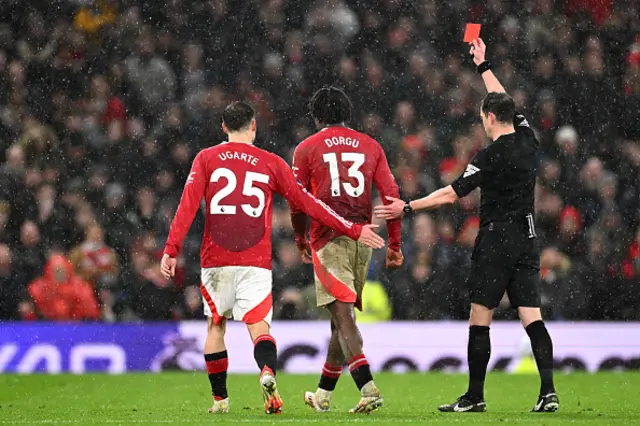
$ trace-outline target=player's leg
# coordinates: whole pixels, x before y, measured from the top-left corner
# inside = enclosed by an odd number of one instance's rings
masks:
[[[521,322],[530,339],[532,351],[537,365],[540,378],[540,389],[538,399],[532,411],[537,412],[555,412],[559,407],[559,400],[555,388],[553,376],[553,345],[551,337],[542,319],[540,307],[540,283],[537,251],[534,246],[535,241],[528,241],[527,244],[532,245],[524,253],[517,265],[507,291],[513,307],[517,307]]]
[[[277,349],[276,342],[270,332],[270,317],[268,322],[264,320],[257,323],[247,325],[254,347],[254,358],[260,370],[260,382],[262,389],[265,408],[265,413],[270,414],[277,414],[281,413],[283,404],[277,388],[276,376],[277,356]]]
[[[354,271],[354,285],[357,297],[354,307],[351,308],[351,317],[357,333],[356,337],[359,348],[363,348],[363,339],[359,329],[356,324],[356,318],[354,308],[362,310],[362,295],[369,271],[369,267],[373,253],[372,249],[356,242],[351,242],[355,247],[356,251]],[[374,410],[382,405],[383,401],[378,390],[371,376],[371,381],[367,383],[360,389],[362,396],[360,402],[351,412],[361,412],[366,413]],[[353,360],[358,358],[353,352],[349,364],[351,373],[355,380],[353,365]],[[343,351],[347,354],[347,341],[340,332],[340,340],[345,348]],[[369,375],[371,374],[369,366],[367,361],[365,368]],[[368,377],[361,380],[368,381]],[[362,354],[363,359],[367,359]]]
[[[240,318],[246,324],[252,341],[254,345],[254,357],[260,371],[260,380],[265,406],[266,414],[280,413],[282,409],[282,401],[279,394],[276,381],[277,349],[276,342],[271,333],[270,326],[273,313],[272,298],[272,276],[271,271],[265,269],[252,267],[238,267],[239,271],[236,278],[236,302],[233,309],[234,318]]]
[[[453,403],[440,406],[439,410],[445,412],[486,412],[486,403],[484,397],[484,387],[487,369],[491,354],[490,327],[493,310],[498,306],[508,285],[515,260],[514,255],[509,251],[513,249],[508,241],[502,241],[506,231],[495,226],[481,228],[474,250],[472,267],[467,281],[470,291],[471,309],[467,352],[468,356],[469,379],[467,392],[460,397]]]
[[[472,302],[471,307],[469,333],[467,350],[469,375],[468,376],[468,388],[466,393],[450,404],[440,405],[439,410],[443,412],[482,412],[486,411],[486,403],[484,397],[484,387],[487,368],[490,357],[491,348],[490,337],[490,327],[493,310],[481,304]]]
[[[471,307],[468,346],[467,350],[468,356],[469,380],[467,394],[473,399],[484,400],[484,386],[487,368],[490,358],[491,351],[490,332],[490,327],[493,311],[492,309],[477,303],[472,303]]]
[[[555,412],[559,407],[559,400],[555,388],[553,376],[553,345],[551,337],[542,319],[540,308],[536,307],[519,307],[518,310],[522,323],[530,339],[532,349],[537,366],[540,378],[540,389],[538,399],[532,411],[537,412]]]
[[[364,413],[372,411],[380,407],[383,403],[380,393],[375,383],[371,372],[370,367],[362,348],[362,341],[360,333],[355,321],[355,314],[353,304],[342,302],[337,300],[329,305],[332,318],[338,329],[339,337],[343,340],[345,355],[348,360],[350,373],[356,385],[361,393],[361,399],[357,406],[349,412],[358,412]]]
[[[330,403],[332,394],[336,386],[346,360],[337,327],[331,320],[331,329],[332,332],[328,347],[326,359],[316,392],[305,392],[305,403],[319,412],[325,412],[330,410]]]
[[[277,348],[275,339],[271,334],[269,325],[266,321],[262,320],[257,323],[247,324],[247,327],[252,341],[254,345],[254,358],[261,374],[267,372],[273,376],[276,376],[277,356]]]
[[[205,354],[204,356],[209,380],[211,387],[213,399],[213,405],[209,410],[210,413],[225,413],[229,410],[227,387],[228,357],[224,340],[224,336],[226,329],[226,319],[222,317],[219,321],[219,325],[215,323],[213,317],[208,318],[208,331],[204,349]]]
[[[359,297],[356,287],[356,270],[358,266],[358,243],[346,237],[339,237],[330,242],[321,249],[313,253],[317,301],[318,306],[327,306],[331,314],[332,321],[338,329],[338,336],[341,340],[345,357],[348,361],[350,371],[353,379],[362,395],[361,401],[353,411],[362,412],[369,412],[381,406],[383,401],[376,387],[371,374],[369,365],[362,350],[362,340],[360,332],[355,322],[354,305]]]
[[[226,413],[229,409],[229,403],[227,389],[228,356],[224,341],[224,337],[226,329],[226,319],[219,313],[223,313],[231,308],[233,299],[233,273],[227,268],[203,268],[201,272],[201,291],[204,301],[204,312],[208,319],[208,331],[204,349],[204,356],[213,398],[213,405],[208,411],[212,413]]]

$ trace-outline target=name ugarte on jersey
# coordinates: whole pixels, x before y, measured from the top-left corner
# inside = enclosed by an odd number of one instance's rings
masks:
[[[340,145],[345,146],[349,146],[355,148],[359,147],[360,141],[354,138],[341,136],[332,136],[334,137],[324,139],[325,144],[330,148],[334,146],[338,146]]]
[[[254,166],[256,166],[259,160],[258,158],[252,155],[245,153],[241,153],[234,151],[227,151],[219,154],[218,156],[222,161],[233,160],[238,160],[246,162]]]

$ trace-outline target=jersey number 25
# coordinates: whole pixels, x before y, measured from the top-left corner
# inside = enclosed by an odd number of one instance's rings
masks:
[[[365,155],[361,153],[342,153],[340,157],[341,162],[351,162],[352,164],[348,170],[348,176],[357,180],[357,185],[354,187],[350,182],[342,182],[342,186],[347,194],[352,197],[356,198],[360,196],[364,193],[365,178],[359,168],[365,163]],[[329,164],[329,169],[331,181],[331,193],[333,197],[338,197],[341,193],[338,160],[336,153],[325,153],[323,156],[324,162]]]
[[[218,168],[212,174],[210,180],[212,183],[217,182],[222,178],[227,179],[227,184],[211,198],[209,212],[213,214],[235,215],[237,210],[236,205],[224,205],[220,204],[224,198],[230,195],[237,188],[237,178],[234,172],[226,168]],[[261,215],[265,207],[265,194],[260,188],[253,186],[254,182],[268,184],[269,180],[269,176],[264,174],[252,172],[246,172],[242,193],[245,196],[257,197],[259,206],[255,207],[250,204],[242,204],[240,206],[244,213],[251,217],[257,218]]]

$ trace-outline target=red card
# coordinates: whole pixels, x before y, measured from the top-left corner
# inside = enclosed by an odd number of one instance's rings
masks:
[[[479,24],[467,23],[464,35],[464,40],[462,40],[466,43],[470,43],[475,39],[479,38],[480,34],[481,26],[481,24]]]

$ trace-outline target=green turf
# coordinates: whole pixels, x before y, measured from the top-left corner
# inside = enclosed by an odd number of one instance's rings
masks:
[[[0,424],[76,424],[81,425],[116,424],[155,425],[159,424],[212,425],[243,424],[302,424],[331,425],[352,423],[382,425],[415,424],[493,424],[510,423],[540,425],[574,424],[579,425],[605,425],[640,424],[640,407],[637,396],[640,386],[640,374],[629,373],[588,375],[584,374],[558,375],[556,382],[562,405],[558,413],[527,413],[537,395],[537,376],[489,374],[487,385],[488,413],[440,413],[434,408],[441,403],[450,402],[464,390],[467,379],[462,375],[416,374],[397,375],[379,374],[375,378],[385,398],[385,407],[370,415],[350,415],[345,412],[358,401],[358,394],[349,376],[342,377],[335,394],[332,413],[314,413],[303,404],[302,393],[308,389],[315,390],[317,376],[280,375],[278,384],[285,404],[283,415],[269,416],[263,414],[257,376],[230,376],[229,385],[231,414],[220,416],[206,413],[211,399],[207,392],[208,382],[204,373],[166,373],[162,374],[133,374],[118,376],[95,375],[75,376],[68,375],[46,376],[0,375]]]

